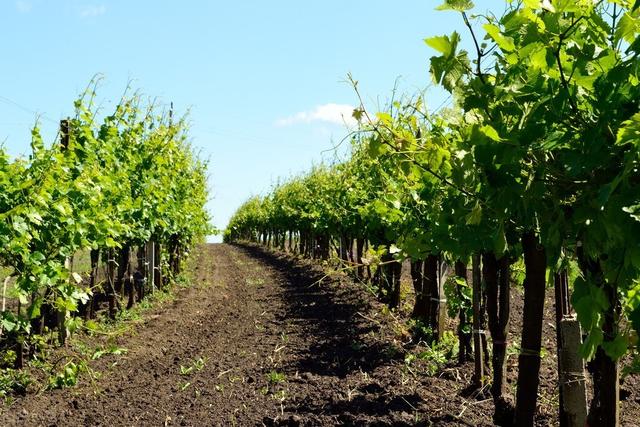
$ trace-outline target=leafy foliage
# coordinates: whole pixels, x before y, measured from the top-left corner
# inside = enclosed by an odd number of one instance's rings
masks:
[[[615,360],[625,354],[640,330],[640,250],[637,237],[640,233],[639,165],[640,127],[640,14],[635,1],[508,1],[504,16],[465,15],[474,5],[468,1],[446,1],[439,9],[461,13],[464,23],[478,22],[485,33],[484,37],[471,31],[476,52],[463,51],[458,33],[429,38],[425,42],[436,51],[430,69],[433,79],[453,94],[453,107],[435,113],[427,110],[421,97],[398,100],[373,117],[360,105],[354,113],[363,125],[353,138],[352,159],[338,165],[321,167],[281,184],[269,196],[253,198],[237,211],[226,232],[227,239],[257,239],[265,233],[287,230],[297,233],[309,231],[365,238],[374,245],[401,248],[397,255],[420,259],[429,253],[446,253],[451,260],[466,259],[471,253],[488,252],[520,258],[522,234],[533,230],[544,247],[548,263],[555,271],[568,262],[579,267],[574,277],[573,305],[588,336],[583,355],[591,358],[599,347]],[[613,329],[603,334],[604,321],[613,322]],[[633,326],[633,331],[620,327],[625,321]]]
[[[67,260],[79,251],[119,248],[126,245],[140,245],[154,237],[160,243],[175,241],[184,249],[200,241],[209,231],[209,218],[204,206],[207,200],[206,163],[197,158],[188,142],[188,126],[185,118],[174,121],[171,116],[153,105],[145,105],[139,95],[124,96],[113,111],[98,124],[94,102],[97,82],[93,82],[75,103],[75,117],[67,121],[56,143],[49,147],[45,147],[37,123],[32,130],[31,153],[27,159],[10,160],[4,152],[0,153],[0,263],[13,269],[16,281],[12,291],[23,307],[19,312],[3,311],[1,317],[2,331],[17,337],[31,334],[31,321],[40,316],[43,306],[47,305],[62,313],[75,313],[81,304],[86,303],[92,293],[79,275],[72,272]],[[59,386],[73,376],[73,368],[55,383]],[[74,327],[74,319],[67,319],[67,327]]]

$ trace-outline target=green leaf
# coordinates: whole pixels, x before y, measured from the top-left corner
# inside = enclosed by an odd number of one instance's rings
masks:
[[[393,121],[393,119],[391,115],[387,113],[383,112],[377,112],[376,115],[379,121],[383,123],[383,124],[390,125]]]
[[[472,210],[466,217],[466,224],[469,225],[477,225],[481,222],[482,216],[482,208],[480,204],[476,202],[476,204]]]
[[[629,344],[628,338],[623,335],[617,335],[613,341],[607,341],[603,342],[601,346],[605,352],[611,359],[615,361],[621,358],[626,352],[628,348]]]
[[[43,219],[39,213],[37,212],[28,212],[26,215],[29,220],[33,223],[37,225],[39,225],[42,223]]]
[[[450,56],[452,49],[452,45],[448,36],[434,36],[434,37],[428,38],[424,40],[426,44],[436,50],[442,54],[446,56]]]
[[[581,351],[583,358],[590,360],[594,357],[598,347],[603,341],[603,333],[601,329],[595,328],[591,330],[582,346]]]
[[[618,130],[616,144],[621,145],[630,144],[636,147],[640,146],[640,113],[636,113],[636,114],[622,124]]]
[[[356,119],[358,122],[362,121],[365,111],[361,108],[355,108],[352,113],[352,117]]]
[[[512,37],[508,37],[503,35],[498,27],[492,24],[486,24],[482,26],[488,34],[496,43],[502,51],[507,52],[511,52],[515,50],[515,45]]]
[[[503,228],[501,225],[498,230],[494,239],[494,249],[495,255],[499,258],[505,253],[507,246],[506,236]]]
[[[27,224],[24,220],[24,219],[18,216],[13,219],[13,229],[20,234],[26,234],[29,228]]]
[[[41,308],[43,301],[44,300],[40,297],[39,297],[34,300],[33,304],[30,305],[27,310],[27,314],[29,319],[33,319],[38,318],[41,314]]]
[[[537,9],[541,7],[541,1],[539,0],[524,0],[524,6],[531,9]]]
[[[38,251],[36,251],[31,254],[31,258],[33,262],[40,263],[46,260],[46,258],[42,252]]]
[[[21,304],[26,305],[29,303],[29,299],[27,295],[23,292],[20,292],[18,296],[18,298]]]
[[[435,36],[424,40],[426,44],[441,53],[444,57],[449,58],[453,56],[461,39],[460,34],[454,31],[450,36],[445,35],[441,36]]]
[[[461,12],[469,10],[475,6],[471,0],[446,0],[443,4],[437,7],[436,10],[444,11],[449,10],[457,11]]]
[[[16,329],[18,324],[15,322],[11,320],[6,317],[3,317],[1,321],[0,319],[0,324],[5,331],[10,332]]]
[[[492,126],[488,125],[485,125],[480,128],[481,132],[489,138],[493,140],[494,141],[498,142],[502,140],[500,137],[498,133]]]
[[[622,40],[628,43],[633,43],[636,38],[636,34],[639,28],[639,24],[638,19],[632,16],[628,13],[624,13],[620,19],[616,27],[615,37],[614,39],[616,43]]]
[[[547,49],[543,48],[536,51],[528,57],[530,61],[532,67],[536,69],[541,71],[545,71],[548,69],[548,65],[546,57],[547,55]]]
[[[574,291],[571,300],[579,321],[585,330],[599,329],[602,317],[602,313],[609,307],[609,301],[603,289],[588,282],[581,277],[577,277],[574,282]]]
[[[431,58],[431,62],[430,72],[435,82],[442,85],[447,91],[452,92],[456,87],[468,73],[470,62],[467,55],[467,52],[463,51],[456,53],[455,48],[452,41],[451,56],[443,55],[439,57],[435,56]],[[457,34],[455,32],[451,39]]]

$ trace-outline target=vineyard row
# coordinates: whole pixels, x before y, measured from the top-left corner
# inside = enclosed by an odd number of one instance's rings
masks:
[[[430,60],[430,75],[451,95],[452,105],[439,111],[429,111],[422,96],[395,97],[384,110],[373,115],[362,104],[353,112],[361,127],[352,135],[352,154],[347,161],[320,167],[276,186],[268,196],[248,199],[231,220],[225,236],[228,241],[248,240],[291,250],[308,257],[328,259],[334,246],[340,259],[358,275],[372,281],[392,309],[400,304],[400,262],[409,258],[415,294],[414,316],[430,328],[432,341],[442,338],[446,305],[458,304],[460,352],[474,356],[476,388],[490,381],[495,407],[494,421],[501,425],[533,426],[538,395],[544,301],[548,283],[555,288],[557,322],[559,417],[562,426],[619,426],[621,359],[629,371],[637,370],[640,306],[640,2],[627,0],[507,1],[502,15],[476,13],[470,0],[447,0],[439,9],[459,14],[474,50],[468,52],[461,48],[462,37],[458,32],[425,40],[437,53]],[[515,405],[505,393],[505,362],[513,276],[523,276],[524,304]],[[445,282],[456,275],[456,298],[445,299]],[[490,380],[487,368],[487,342],[492,343]],[[592,383],[586,382],[585,360],[589,361]],[[593,384],[588,405],[586,387]],[[360,95],[357,81],[352,80],[356,94]]]

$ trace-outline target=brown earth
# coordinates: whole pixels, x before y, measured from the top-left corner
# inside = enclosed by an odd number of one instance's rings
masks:
[[[420,350],[413,343],[402,320],[385,310],[364,287],[337,273],[328,277],[314,264],[249,246],[207,245],[200,250],[196,261],[194,287],[181,291],[171,304],[146,314],[143,326],[119,338],[118,344],[129,351],[125,356],[108,356],[91,363],[93,369],[104,373],[98,380],[84,381],[76,388],[29,394],[0,409],[0,426],[41,426],[93,425],[108,426],[169,425],[205,426],[226,425],[250,426],[257,425],[323,426],[342,425],[368,426],[455,425],[468,426],[491,425],[492,403],[489,399],[461,397],[462,390],[469,384],[473,365],[458,366],[451,362],[432,376],[424,374],[425,363],[405,363],[407,352]],[[546,310],[544,338],[547,351],[542,364],[538,425],[555,425],[557,401],[552,299]],[[637,378],[631,376],[624,385],[623,425],[632,426],[640,419],[640,393]],[[514,292],[511,334],[517,334],[522,305],[520,293]],[[514,387],[518,360],[513,354],[508,359],[510,387]],[[180,373],[201,357],[205,363],[187,373]]]

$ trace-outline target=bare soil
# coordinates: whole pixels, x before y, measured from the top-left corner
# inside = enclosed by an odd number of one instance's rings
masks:
[[[120,336],[118,344],[129,351],[123,356],[111,356],[92,362],[92,368],[104,373],[97,381],[84,380],[76,388],[29,394],[0,409],[0,426],[138,426],[147,425],[214,426],[221,425],[256,426],[406,426],[421,425],[474,426],[491,425],[492,401],[479,396],[462,397],[462,391],[470,382],[473,366],[469,363],[459,367],[452,361],[433,375],[426,375],[424,364],[404,362],[407,353],[419,351],[408,334],[402,315],[388,313],[365,288],[340,274],[327,275],[315,264],[257,248],[215,244],[201,247],[194,272],[195,286],[181,291],[171,304],[145,314],[144,323],[133,332]],[[552,298],[546,308],[544,343],[547,353],[542,362],[538,425],[557,425],[555,337]],[[640,418],[640,385],[636,377],[628,377],[623,387],[623,426],[634,426]],[[518,342],[522,295],[513,291],[512,341]],[[516,354],[508,358],[510,387],[518,375]],[[202,357],[203,368],[184,372]]]

